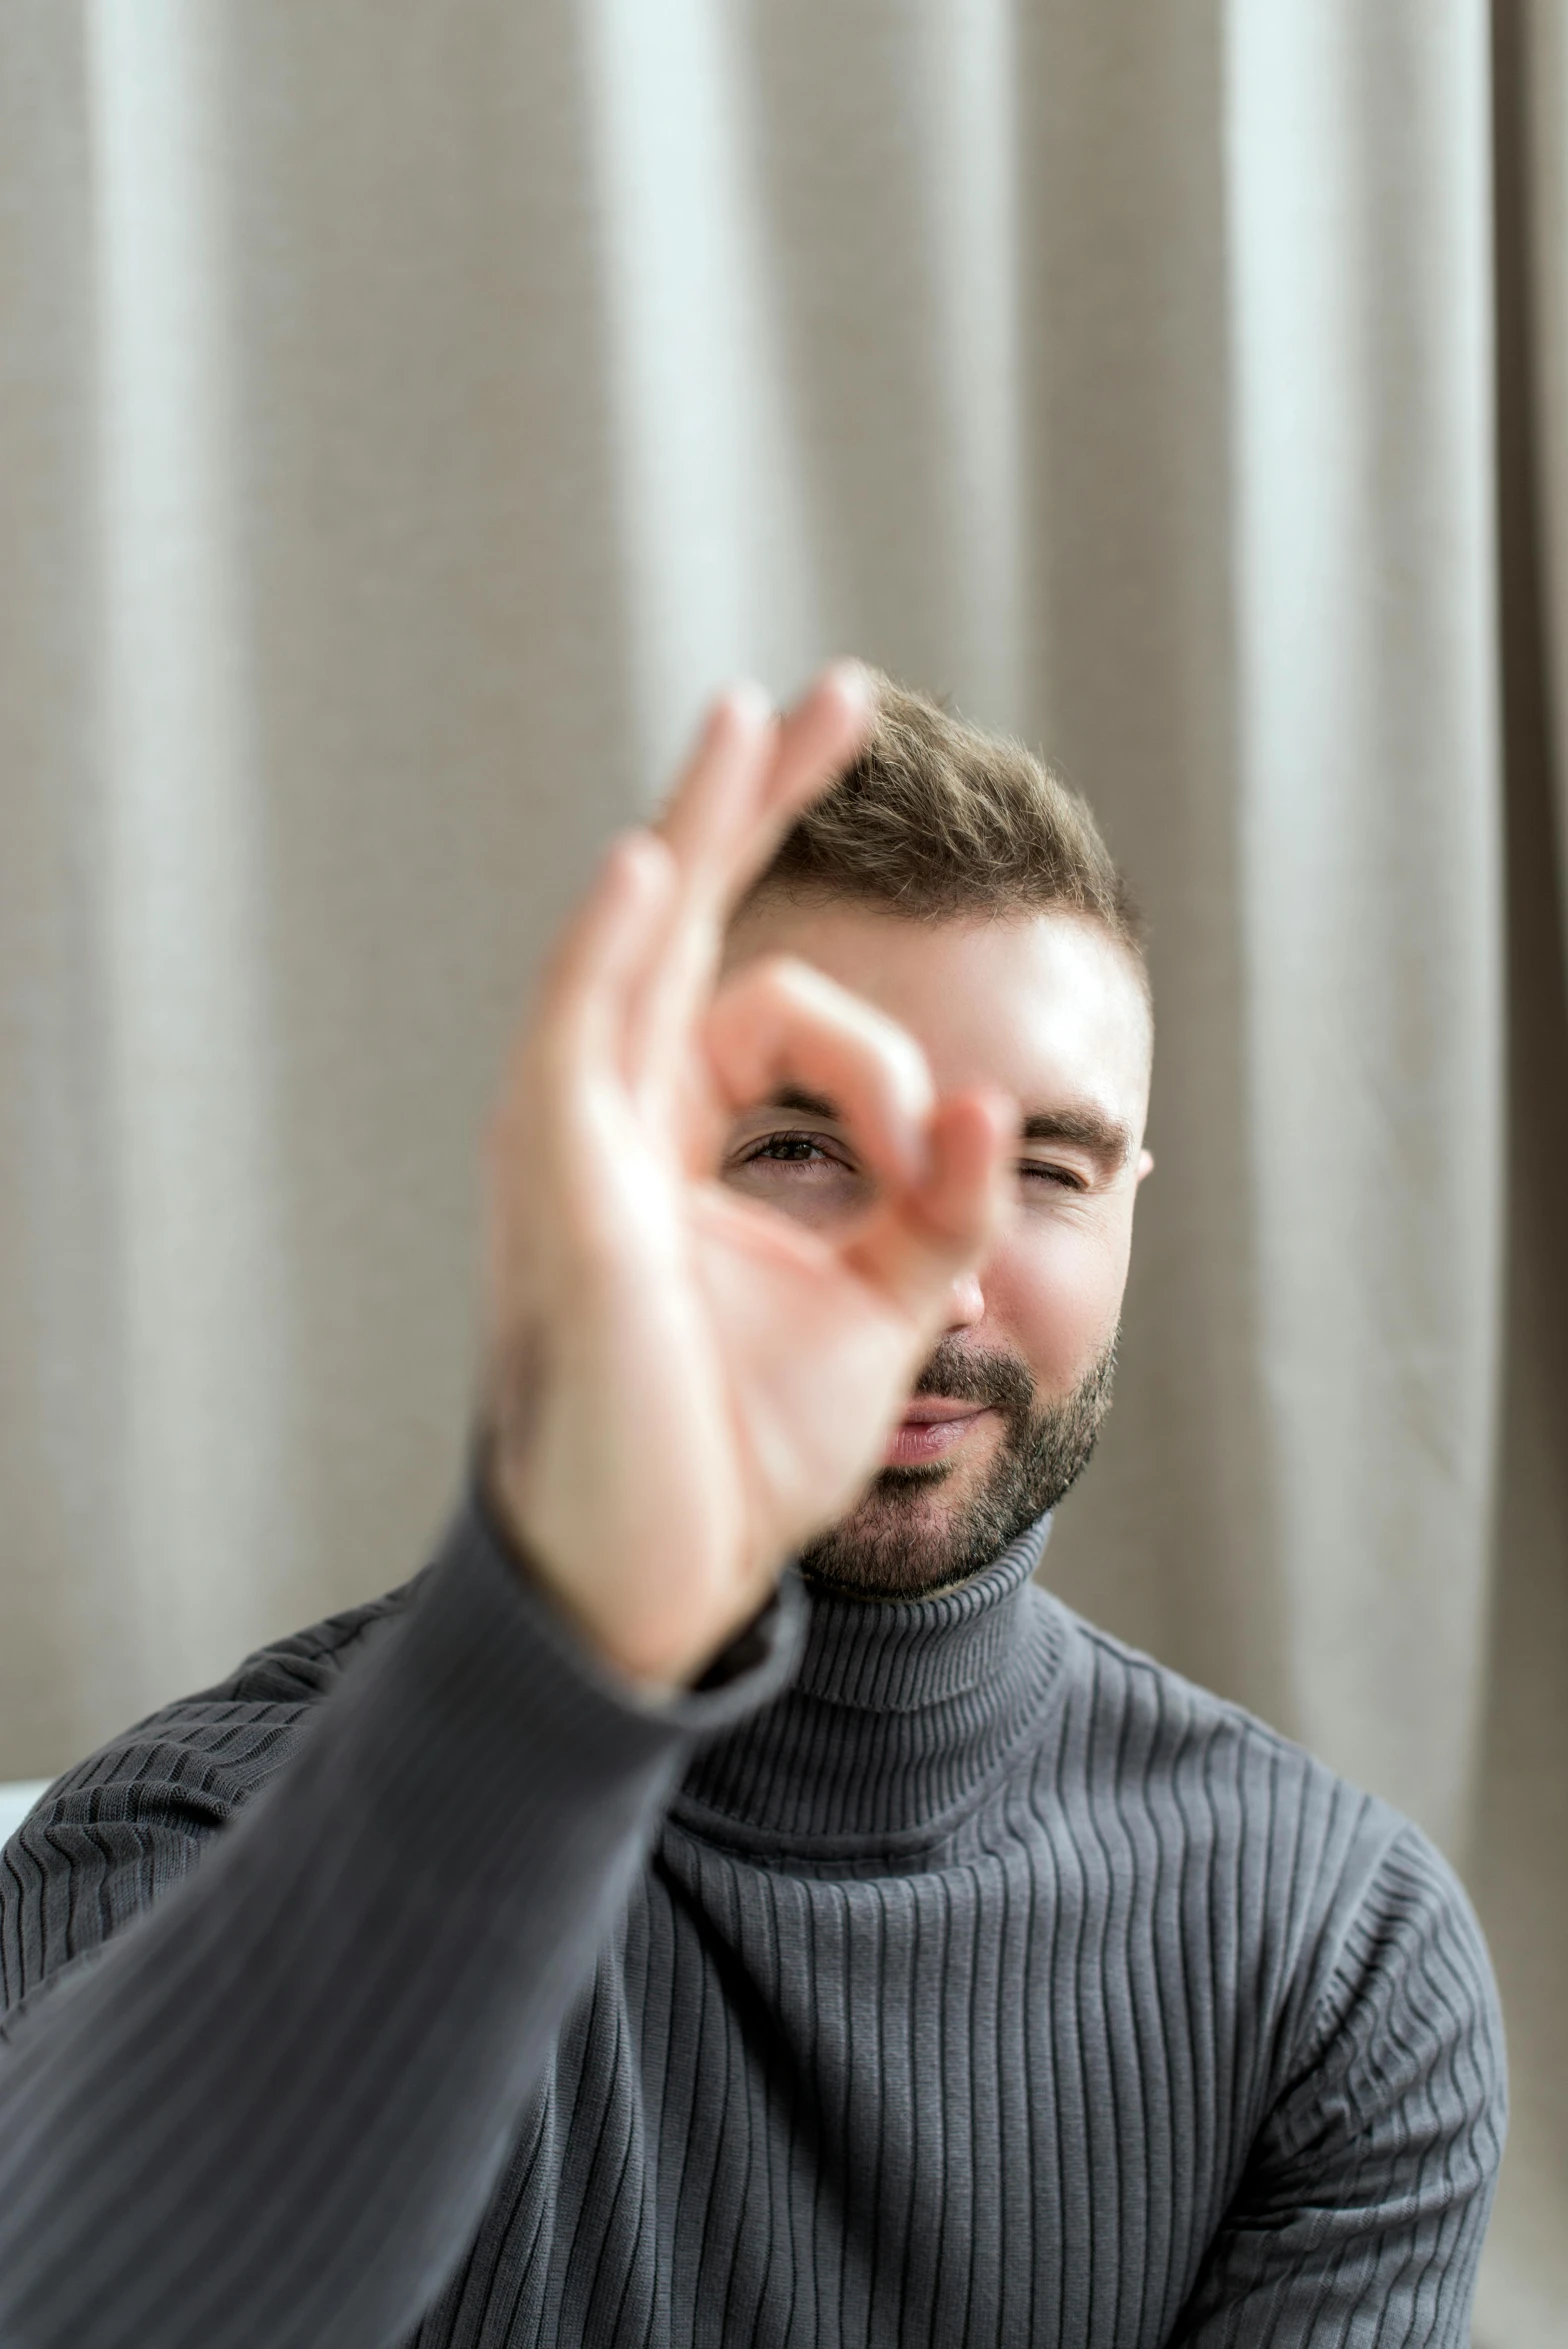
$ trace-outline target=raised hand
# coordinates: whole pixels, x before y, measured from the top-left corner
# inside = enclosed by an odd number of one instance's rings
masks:
[[[979,1262],[1002,1209],[1013,1105],[984,1089],[936,1101],[923,1055],[903,1029],[805,964],[780,957],[751,963],[718,985],[725,921],[799,812],[854,758],[873,713],[864,671],[832,668],[782,721],[754,688],[718,699],[658,827],[621,834],[551,958],[488,1136],[484,1464],[490,1500],[519,1549],[605,1661],[652,1689],[685,1683],[759,1608],[790,1551],[845,1513],[874,1471],[886,1434],[941,1326],[954,1278]],[[789,1083],[833,1098],[877,1190],[870,1208],[843,1229],[810,1229],[719,1181],[725,1139],[737,1114]]]

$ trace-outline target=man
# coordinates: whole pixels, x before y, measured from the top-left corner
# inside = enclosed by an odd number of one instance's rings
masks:
[[[1032,1582],[1051,1509],[1085,1464],[1105,1406],[1143,1150],[1152,1027],[1127,898],[1084,809],[1028,756],[843,667],[781,723],[748,691],[720,701],[659,829],[619,840],[553,958],[488,1140],[487,1350],[473,1492],[435,1565],[403,1592],[263,1652],[220,1688],[168,1709],[65,1778],[9,1849],[0,1960],[13,2021],[0,2075],[0,2340],[16,2349],[253,2344],[1116,2344],[1461,2342],[1501,2138],[1501,2041],[1485,1951],[1458,1884],[1414,1828],[1261,1725],[1082,1623]]]

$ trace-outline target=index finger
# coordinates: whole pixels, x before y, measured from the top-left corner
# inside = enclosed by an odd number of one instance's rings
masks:
[[[796,816],[833,783],[862,747],[874,717],[875,699],[872,677],[860,663],[844,660],[825,669],[794,708],[763,731],[756,688],[742,688],[716,702],[699,746],[656,827],[673,852],[690,897],[721,918],[761,872]]]

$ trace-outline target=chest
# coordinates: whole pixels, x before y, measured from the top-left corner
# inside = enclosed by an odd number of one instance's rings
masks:
[[[1108,1867],[1070,1865],[1002,1839],[952,1868],[865,1880],[803,1879],[748,1867],[672,1836],[567,2025],[466,2267],[419,2333],[422,2347],[697,2342],[837,2349],[837,2344],[1072,2344],[1074,2349],[1152,2349],[1168,2335],[1245,2155],[1258,2062],[1254,2000],[1239,1996],[1220,1962],[1196,1980],[1180,1882],[1136,1897]]]

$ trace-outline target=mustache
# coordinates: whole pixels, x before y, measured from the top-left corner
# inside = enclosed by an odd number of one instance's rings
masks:
[[[1021,1420],[1032,1410],[1037,1382],[1016,1357],[998,1353],[977,1353],[946,1337],[936,1347],[913,1385],[915,1395],[938,1395],[1004,1411],[1010,1417]]]

